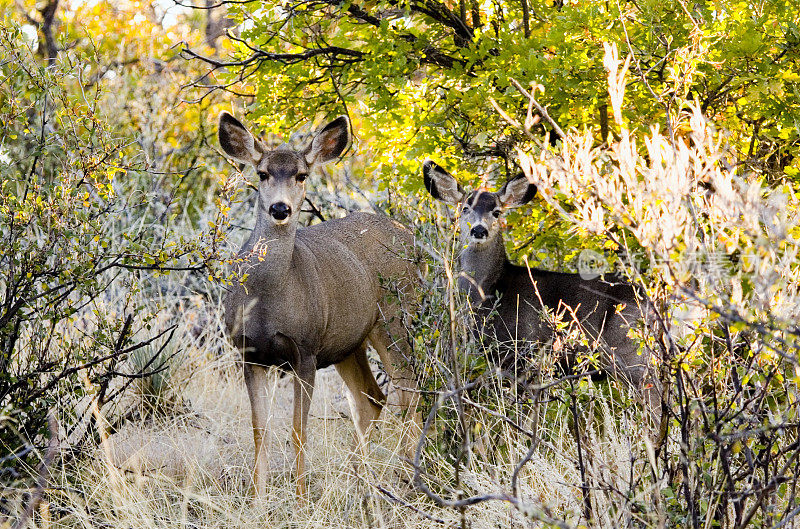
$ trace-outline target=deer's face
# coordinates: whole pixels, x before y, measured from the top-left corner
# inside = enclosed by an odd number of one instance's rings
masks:
[[[297,217],[305,197],[305,182],[310,170],[309,165],[302,154],[289,150],[276,150],[264,154],[255,167],[260,180],[258,187],[260,202],[264,214],[276,225],[286,224],[292,221]]]
[[[458,183],[453,176],[433,161],[429,160],[423,164],[423,174],[425,187],[434,198],[450,204],[457,204],[461,209],[459,224],[462,241],[474,248],[491,241],[500,234],[501,228],[500,217],[506,209],[520,206],[531,200],[536,195],[536,186],[532,184],[522,175],[506,182],[501,189],[496,192],[479,189],[468,193]]]
[[[459,222],[462,241],[469,245],[482,245],[500,234],[500,218],[504,210],[497,193],[479,189],[469,193],[461,206],[461,211]]]
[[[220,144],[226,154],[237,161],[251,165],[255,168],[260,180],[258,187],[260,210],[258,214],[277,225],[283,225],[296,221],[305,197],[305,181],[310,172],[318,165],[339,157],[348,146],[350,135],[349,122],[346,117],[342,116],[330,122],[317,133],[309,146],[301,152],[288,149],[269,150],[259,141],[237,120],[226,111],[219,116],[219,129],[218,133]]]

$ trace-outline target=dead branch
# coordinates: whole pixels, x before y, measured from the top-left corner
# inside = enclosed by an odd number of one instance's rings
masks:
[[[541,106],[535,98],[533,94],[528,92],[519,82],[512,78],[509,78],[511,82],[518,91],[530,101],[544,119],[549,122],[557,136],[561,139],[565,138],[565,133],[553,118],[549,114],[544,107]]]
[[[21,529],[25,526],[40,502],[47,484],[49,476],[49,468],[54,460],[58,443],[58,425],[55,416],[52,411],[48,415],[48,427],[50,438],[48,444],[47,450],[39,466],[37,484],[23,513],[16,521],[13,525],[11,529]]]

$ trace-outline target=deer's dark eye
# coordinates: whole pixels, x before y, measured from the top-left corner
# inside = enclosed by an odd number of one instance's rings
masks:
[[[257,174],[262,181],[268,179],[269,175],[267,172],[257,171]]]
[[[467,206],[463,207],[462,212],[463,213],[467,213],[469,211],[469,207],[465,207]]]
[[[495,218],[497,218],[501,215],[501,211],[499,210],[494,210],[493,209],[492,214]]]
[[[299,182],[304,182],[306,179],[308,175],[304,173],[300,173],[296,175],[296,180]]]

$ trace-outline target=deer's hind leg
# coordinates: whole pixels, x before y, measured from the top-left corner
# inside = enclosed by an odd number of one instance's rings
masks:
[[[343,361],[335,365],[337,371],[345,383],[349,391],[351,408],[359,441],[362,445],[366,443],[371,423],[378,418],[386,398],[377,383],[369,365],[366,353],[366,342],[364,342],[351,354]]]
[[[656,362],[654,362],[654,353],[648,346],[640,347],[639,341],[634,341],[627,337],[627,329],[636,324],[637,319],[643,318],[637,306],[630,306],[615,315],[606,323],[606,327],[615,332],[609,332],[608,341],[613,353],[607,362],[609,372],[618,378],[623,379],[636,389],[654,426],[659,429],[662,422],[662,387],[658,376]],[[648,314],[643,315],[647,318]]]
[[[398,400],[397,404],[405,420],[403,447],[406,456],[410,458],[413,454],[416,440],[418,435],[422,430],[422,424],[421,415],[417,409],[419,402],[418,386],[412,369],[410,365],[410,358],[405,355],[399,341],[395,343],[380,321],[369,335],[369,341],[377,352],[398,394]]]

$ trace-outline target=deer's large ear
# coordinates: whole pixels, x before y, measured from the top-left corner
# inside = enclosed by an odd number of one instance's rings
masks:
[[[219,143],[226,155],[240,162],[256,165],[261,158],[262,150],[260,144],[246,128],[243,124],[227,112],[223,111],[219,117],[219,124],[218,133]]]
[[[465,195],[465,191],[451,174],[431,160],[426,160],[423,165],[423,174],[424,184],[429,193],[438,200],[452,204],[456,204],[462,201]]]
[[[527,178],[524,174],[520,174],[511,180],[507,181],[498,193],[498,196],[503,207],[511,208],[521,206],[533,199],[537,191],[537,187],[529,182]]]
[[[348,118],[345,116],[340,116],[329,123],[319,131],[313,140],[306,153],[306,159],[309,164],[324,163],[337,158],[343,153],[349,144],[350,136],[350,127]]]

